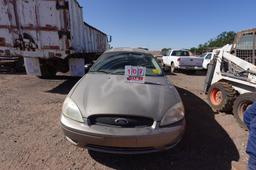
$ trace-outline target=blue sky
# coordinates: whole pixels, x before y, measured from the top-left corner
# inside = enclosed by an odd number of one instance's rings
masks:
[[[86,22],[113,36],[113,40],[111,44],[114,47],[146,47],[154,50],[164,48],[162,47],[181,48],[188,48],[196,46],[201,43],[203,43],[216,36],[223,31],[239,31],[243,29],[256,27],[256,14],[255,10],[256,4],[256,0],[79,0],[80,4],[84,7],[84,18]]]

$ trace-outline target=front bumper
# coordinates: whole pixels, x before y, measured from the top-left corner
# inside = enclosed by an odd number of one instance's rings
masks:
[[[182,139],[185,129],[185,119],[173,124],[174,125],[162,128],[145,127],[147,128],[116,128],[103,126],[99,126],[95,125],[89,126],[87,124],[74,121],[62,115],[61,118],[61,125],[65,135],[69,141],[81,147],[85,147],[89,149],[102,152],[127,154],[132,153],[132,154],[143,153],[155,152],[168,149],[174,146]]]

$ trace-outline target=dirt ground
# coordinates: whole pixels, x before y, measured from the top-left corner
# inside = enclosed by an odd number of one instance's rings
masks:
[[[32,77],[25,75],[20,75],[0,74],[0,169],[171,169],[176,170],[180,169],[199,170],[230,170],[234,164],[236,169],[240,169],[246,163],[247,159],[245,148],[247,137],[247,132],[240,128],[234,119],[232,115],[220,114],[213,113],[206,101],[206,97],[202,91],[205,76],[201,75],[188,75],[181,73],[168,76],[178,89],[186,107],[187,130],[183,141],[175,148],[167,152],[152,154],[130,156],[106,154],[89,151],[85,149],[76,147],[66,141],[60,128],[59,117],[65,96],[78,80],[65,77],[60,77],[54,80],[43,80],[36,77]]]

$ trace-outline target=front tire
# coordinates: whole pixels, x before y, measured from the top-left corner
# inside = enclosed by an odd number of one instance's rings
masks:
[[[162,67],[165,72],[168,72],[169,71],[169,67],[168,67],[164,64],[163,63],[163,67]]]
[[[245,124],[243,119],[244,115],[244,113],[249,106],[256,100],[256,93],[247,93],[243,94],[237,97],[235,101],[234,100],[233,111],[234,116],[239,124],[242,128],[247,129],[246,125]]]
[[[234,100],[235,100],[237,94],[236,92],[229,83],[223,82],[217,82],[210,87],[208,93],[208,99],[209,103],[214,111],[221,112],[231,113]]]
[[[175,69],[175,67],[174,63],[171,63],[170,70],[171,73],[174,73]]]

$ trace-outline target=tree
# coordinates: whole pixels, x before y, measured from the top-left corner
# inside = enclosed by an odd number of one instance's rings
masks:
[[[172,49],[170,48],[163,48],[161,51],[161,55],[165,56],[169,55],[170,50]]]
[[[197,52],[197,48],[196,47],[193,47],[189,50],[194,54],[198,53]]]
[[[203,44],[199,44],[197,48],[194,47],[189,50],[193,51],[191,50],[196,51],[196,54],[202,54],[203,52],[210,51],[213,49],[222,47],[227,44],[232,44],[235,38],[236,34],[235,32],[231,31],[228,32],[223,32],[218,35],[215,39],[211,39],[207,42]]]

